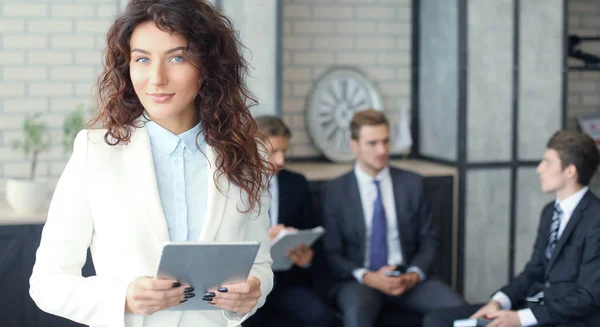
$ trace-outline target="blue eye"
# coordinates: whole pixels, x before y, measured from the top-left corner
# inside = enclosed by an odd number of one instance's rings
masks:
[[[180,62],[184,61],[184,58],[181,56],[176,56],[172,58],[172,61],[176,62]]]
[[[139,57],[136,61],[136,62],[147,63],[149,62],[149,59],[144,57],[140,58]]]

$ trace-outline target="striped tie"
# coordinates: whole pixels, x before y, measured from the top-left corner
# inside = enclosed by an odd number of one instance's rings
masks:
[[[562,216],[562,211],[558,203],[555,202],[553,214],[550,228],[548,245],[546,249],[546,259],[550,259],[555,248],[558,240],[558,233]]]

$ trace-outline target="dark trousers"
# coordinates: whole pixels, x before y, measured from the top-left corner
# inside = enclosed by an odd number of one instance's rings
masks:
[[[463,306],[465,303],[459,295],[438,279],[432,278],[424,281],[408,292],[399,296],[390,296],[355,281],[348,281],[341,285],[336,295],[337,304],[343,314],[344,327],[369,327],[374,326],[378,317],[382,312],[384,305],[390,301],[392,305],[411,310],[424,314],[444,308]]]
[[[303,286],[293,286],[289,287],[277,287],[268,295],[265,305],[255,313],[256,314],[243,323],[243,327],[274,326],[279,325],[287,327],[291,320],[300,326],[313,327],[329,327],[333,322],[335,316],[331,307],[327,304],[311,290]]]

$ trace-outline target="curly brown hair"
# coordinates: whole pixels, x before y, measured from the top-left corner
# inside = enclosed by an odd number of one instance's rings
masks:
[[[210,4],[203,0],[130,0],[126,8],[113,23],[107,34],[107,45],[104,55],[104,66],[97,83],[97,93],[99,113],[89,124],[93,127],[106,128],[105,140],[109,145],[127,144],[135,128],[142,127],[143,121],[137,119],[144,114],[144,109],[134,90],[129,71],[130,53],[130,40],[135,27],[146,22],[152,22],[163,31],[183,36],[187,42],[186,53],[196,68],[201,72],[200,89],[194,103],[201,122],[206,144],[212,147],[216,154],[216,170],[213,178],[215,182],[224,173],[229,181],[248,194],[249,208],[241,212],[249,212],[257,206],[260,213],[261,204],[260,197],[268,188],[268,163],[257,146],[257,127],[249,109],[257,103],[246,86],[244,79],[248,65],[241,53],[242,45],[239,41],[230,21]]]

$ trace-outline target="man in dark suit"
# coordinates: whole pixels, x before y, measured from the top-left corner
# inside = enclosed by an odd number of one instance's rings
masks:
[[[490,301],[484,305],[475,305],[435,312],[425,318],[425,327],[452,326],[454,320],[468,317],[492,320],[488,327],[553,326],[575,327],[580,326],[600,326],[600,201],[587,187],[599,164],[599,154],[594,140],[585,134],[575,131],[559,131],[549,141],[544,156],[537,169],[539,174],[542,191],[555,194],[557,198],[543,208],[532,255],[524,270],[507,285],[494,294]]]
[[[313,275],[323,264],[322,251],[318,251],[318,244],[312,249],[304,245],[288,254],[290,258],[295,264],[289,271],[275,272],[275,281],[274,288],[269,295],[265,304],[244,326],[273,326],[273,316],[279,314],[291,318],[303,326],[318,327],[327,327],[333,322],[334,314],[331,308],[320,299],[312,289]],[[270,165],[273,174],[270,183],[270,189],[272,198],[269,210],[272,226],[269,230],[269,235],[272,240],[281,230],[293,228],[302,230],[317,227],[318,223],[310,199],[308,182],[303,175],[283,169],[291,135],[289,128],[279,118],[272,116],[260,116],[256,118],[260,134],[266,137]]]
[[[356,156],[356,163],[353,170],[327,183],[324,188],[324,221],[327,232],[324,237],[324,245],[331,272],[335,282],[332,292],[344,317],[344,327],[364,327],[373,326],[384,305],[388,303],[397,307],[402,307],[423,313],[442,308],[464,305],[462,299],[441,281],[430,275],[438,245],[436,231],[423,194],[423,182],[420,176],[413,173],[388,166],[390,145],[388,120],[382,112],[370,109],[356,113],[351,122],[351,147]],[[401,272],[400,276],[387,276],[394,271]]]

